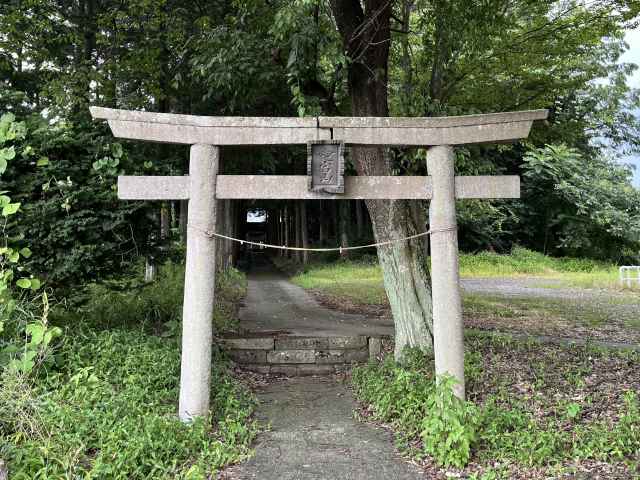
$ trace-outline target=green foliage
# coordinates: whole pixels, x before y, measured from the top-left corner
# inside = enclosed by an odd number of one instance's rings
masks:
[[[90,284],[77,296],[70,299],[79,306],[73,311],[58,309],[53,312],[56,323],[82,320],[91,324],[96,330],[113,328],[129,325],[139,325],[149,331],[158,332],[164,336],[174,336],[179,332],[181,323],[184,281],[184,266],[168,262],[159,267],[156,279],[152,282],[146,283],[141,280],[142,276],[137,271],[133,277],[100,284]],[[232,267],[216,274],[216,290],[213,320],[216,331],[220,332],[236,330],[238,324],[237,307],[240,300],[245,296],[247,283],[245,275]]]
[[[20,204],[20,222],[8,220],[6,224],[6,234],[17,240],[15,245],[23,247],[27,238],[30,244],[38,246],[25,264],[32,271],[38,274],[61,293],[73,282],[82,283],[110,276],[130,267],[136,256],[148,251],[146,239],[151,226],[147,218],[148,206],[141,202],[126,203],[117,199],[115,188],[115,175],[120,174],[125,167],[135,168],[136,159],[130,157],[121,144],[113,143],[86,123],[75,125],[60,121],[51,123],[34,116],[20,122],[22,135],[15,136],[11,144],[16,156],[8,165],[3,188],[9,191],[14,199],[10,204],[5,193],[0,198],[3,214],[10,215]]]
[[[468,402],[463,402],[453,395],[452,388],[454,380],[445,376],[436,386],[429,369],[420,364],[420,353],[409,353],[409,368],[397,365],[389,358],[380,366],[372,364],[356,369],[353,374],[353,382],[356,394],[360,400],[370,405],[375,419],[392,423],[406,443],[414,437],[421,438],[423,452],[433,457],[439,465],[462,467],[469,461],[472,446],[476,440],[477,412],[475,406]]]
[[[32,388],[33,402],[37,402],[40,435],[23,435],[29,425],[2,425],[3,446],[0,453],[7,462],[13,479],[73,477],[127,479],[160,478],[205,478],[226,464],[237,461],[249,453],[248,447],[257,432],[257,425],[251,418],[255,400],[228,375],[224,362],[216,357],[212,365],[212,413],[210,418],[189,424],[182,423],[176,416],[175,409],[179,383],[180,353],[174,343],[152,335],[134,326],[98,332],[84,327],[67,338],[58,355],[61,366]],[[29,421],[24,415],[19,421]]]
[[[463,275],[476,276],[540,275],[551,275],[561,273],[588,273],[613,272],[617,273],[615,266],[603,261],[592,260],[588,258],[552,257],[524,248],[516,246],[512,250],[510,254],[506,255],[489,252],[480,252],[476,254],[463,254],[460,258],[460,267]]]
[[[418,459],[427,454],[441,465],[463,467],[471,460],[482,465],[500,463],[539,467],[561,464],[570,461],[594,460],[603,462],[632,461],[640,448],[640,403],[635,392],[620,387],[618,393],[624,400],[616,411],[604,416],[583,417],[582,412],[591,406],[589,397],[565,401],[576,394],[564,390],[582,388],[558,385],[558,368],[567,377],[584,358],[591,364],[606,360],[612,353],[582,349],[561,353],[560,367],[549,358],[537,358],[541,345],[481,337],[471,341],[465,364],[469,398],[484,395],[480,403],[462,402],[451,394],[451,379],[444,380],[436,387],[432,372],[433,360],[416,351],[411,352],[406,363],[401,366],[388,357],[382,364],[372,364],[354,369],[352,380],[356,396],[373,418],[391,424],[401,445],[409,446],[405,453]],[[514,355],[524,357],[537,372],[538,381],[533,396],[508,388],[510,381],[519,386],[525,381],[521,372],[508,372],[514,378],[496,377],[492,362]],[[560,400],[545,396],[555,391]],[[638,360],[636,352],[629,361]],[[542,407],[536,403],[544,398]]]
[[[422,420],[422,431],[420,435],[423,442],[424,451],[435,458],[438,463],[444,466],[454,466],[460,468],[468,463],[471,453],[471,447],[476,440],[478,423],[477,411],[472,403],[460,401],[453,393],[452,388],[455,380],[451,378],[444,378],[437,384],[433,393],[427,400],[427,414]]]
[[[175,410],[179,387],[180,354],[178,338],[170,338],[178,333],[180,322],[184,268],[170,263],[160,267],[157,282],[138,286],[131,280],[91,286],[74,300],[81,306],[66,309],[60,304],[52,313],[52,321],[66,330],[55,350],[50,343],[61,331],[60,327],[46,325],[46,318],[28,323],[24,329],[29,337],[24,352],[38,351],[43,360],[36,363],[37,368],[14,368],[9,365],[1,371],[0,400],[7,408],[0,409],[0,456],[7,462],[12,478],[111,478],[115,479],[172,478],[196,479],[207,478],[223,466],[244,459],[259,428],[252,415],[256,400],[230,375],[221,352],[215,349],[212,368],[211,417],[187,425],[178,420]],[[227,326],[233,324],[231,305],[243,295],[246,281],[238,271],[218,276],[216,315]]]
[[[9,222],[16,226],[15,216],[22,205],[18,202],[13,202],[5,190],[0,197],[3,220],[0,231],[0,367],[19,375],[29,376],[34,371],[35,367],[50,360],[49,355],[50,346],[53,340],[61,335],[60,328],[47,326],[49,307],[47,294],[43,293],[39,296],[34,296],[40,285],[39,279],[25,276],[24,260],[33,256],[30,248],[25,246],[21,248],[13,244],[7,229]],[[13,114],[5,114],[0,117],[0,175],[6,173],[8,162],[16,159],[15,143],[24,139],[27,133],[24,122],[16,122]]]
[[[524,159],[523,175],[526,180],[524,202],[541,207],[540,209],[524,209],[523,219],[531,233],[530,243],[540,251],[580,256],[620,259],[637,257],[640,247],[640,192],[631,186],[629,179],[630,173],[628,169],[616,164],[612,161],[596,155],[585,156],[575,149],[562,145],[549,145],[526,152]],[[536,234],[541,230],[545,231],[543,237]]]

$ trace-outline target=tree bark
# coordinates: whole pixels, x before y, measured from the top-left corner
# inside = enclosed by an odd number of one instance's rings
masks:
[[[340,222],[340,245],[343,249],[349,246],[349,230],[348,226],[350,222],[350,210],[349,208],[350,204],[350,200],[339,200],[340,206],[339,212]],[[348,255],[348,251],[342,251],[341,256],[345,259]]]
[[[301,230],[302,232],[301,217],[301,202],[296,200],[295,205],[295,239],[296,247],[300,248],[302,245],[302,237]],[[302,261],[302,252],[296,249],[295,256],[297,261],[300,262]]]
[[[324,213],[322,200],[320,200],[319,207],[320,205],[318,218],[319,224],[319,245],[322,246],[326,243],[326,225],[327,227],[326,217]]]
[[[356,216],[356,230],[358,239],[362,239],[364,235],[364,217],[362,209],[362,204],[361,200],[355,200],[354,205]]]
[[[289,246],[289,213],[289,209],[287,204],[285,204],[284,209],[283,217],[284,223],[284,242],[286,246]],[[289,250],[285,250],[285,257],[289,257]]]
[[[300,202],[300,218],[301,240],[301,244],[302,248],[308,248],[308,233],[307,216],[306,203],[304,200]],[[307,264],[309,260],[309,252],[305,250],[302,253],[302,258],[303,264]]]
[[[364,0],[364,10],[360,0],[331,0],[331,5],[349,60],[348,82],[353,116],[388,116],[387,94],[391,4],[388,0]],[[430,280],[427,271],[422,250],[407,242],[399,242],[389,246],[378,247],[378,255],[383,273],[384,283],[394,319],[395,329],[395,358],[401,360],[405,346],[414,346],[426,349],[432,349],[432,310]],[[375,240],[379,242],[403,238],[415,232],[415,227],[408,211],[407,202],[401,201],[367,200],[366,204],[371,218]],[[358,175],[391,175],[391,170],[381,147],[359,146],[352,149],[353,158]]]

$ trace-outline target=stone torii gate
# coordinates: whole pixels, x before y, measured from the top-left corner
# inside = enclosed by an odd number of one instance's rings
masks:
[[[541,110],[436,118],[352,117],[277,118],[265,117],[211,117],[131,111],[91,107],[93,119],[106,119],[115,137],[159,142],[191,145],[189,176],[122,176],[118,178],[118,197],[129,200],[188,200],[188,231],[185,275],[179,415],[185,421],[207,414],[209,409],[210,374],[215,275],[215,240],[211,234],[216,227],[216,199],[430,199],[431,261],[435,370],[437,375],[449,374],[458,380],[454,393],[464,399],[464,364],[462,312],[459,278],[455,199],[520,198],[520,180],[518,176],[454,176],[454,145],[513,141],[527,137],[534,120],[545,119],[548,111]],[[319,155],[332,155],[321,150],[327,145],[337,145],[340,149],[344,144],[426,146],[428,176],[368,176],[342,177],[336,162],[333,171],[342,182],[323,189],[313,184],[318,170],[309,163],[310,176],[217,175],[221,145],[272,145],[307,144],[311,158],[317,145]]]

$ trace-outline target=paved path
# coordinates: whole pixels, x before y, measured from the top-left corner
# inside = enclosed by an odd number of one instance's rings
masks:
[[[258,392],[260,403],[257,416],[264,422],[271,422],[272,429],[260,435],[255,450],[255,456],[246,462],[230,468],[222,474],[223,479],[293,480],[410,480],[424,478],[421,470],[398,457],[392,442],[391,434],[383,429],[357,421],[353,415],[355,404],[349,390],[331,377],[298,377],[279,381],[268,385]]]
[[[289,282],[284,274],[277,272],[272,265],[256,266],[248,275],[248,289],[245,301],[239,312],[241,329],[253,332],[278,331],[283,330],[293,335],[329,336],[372,335],[393,335],[393,320],[382,318],[369,318],[362,315],[348,314],[328,309],[318,304],[312,295],[300,287]]]

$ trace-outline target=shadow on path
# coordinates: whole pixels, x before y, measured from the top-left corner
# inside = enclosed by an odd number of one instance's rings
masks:
[[[350,314],[328,309],[318,304],[312,295],[300,287],[293,284],[268,261],[258,261],[248,274],[248,290],[244,305],[240,310],[240,328],[250,332],[285,331],[293,335],[320,336],[393,335],[393,320],[383,318],[369,318],[363,315]]]

